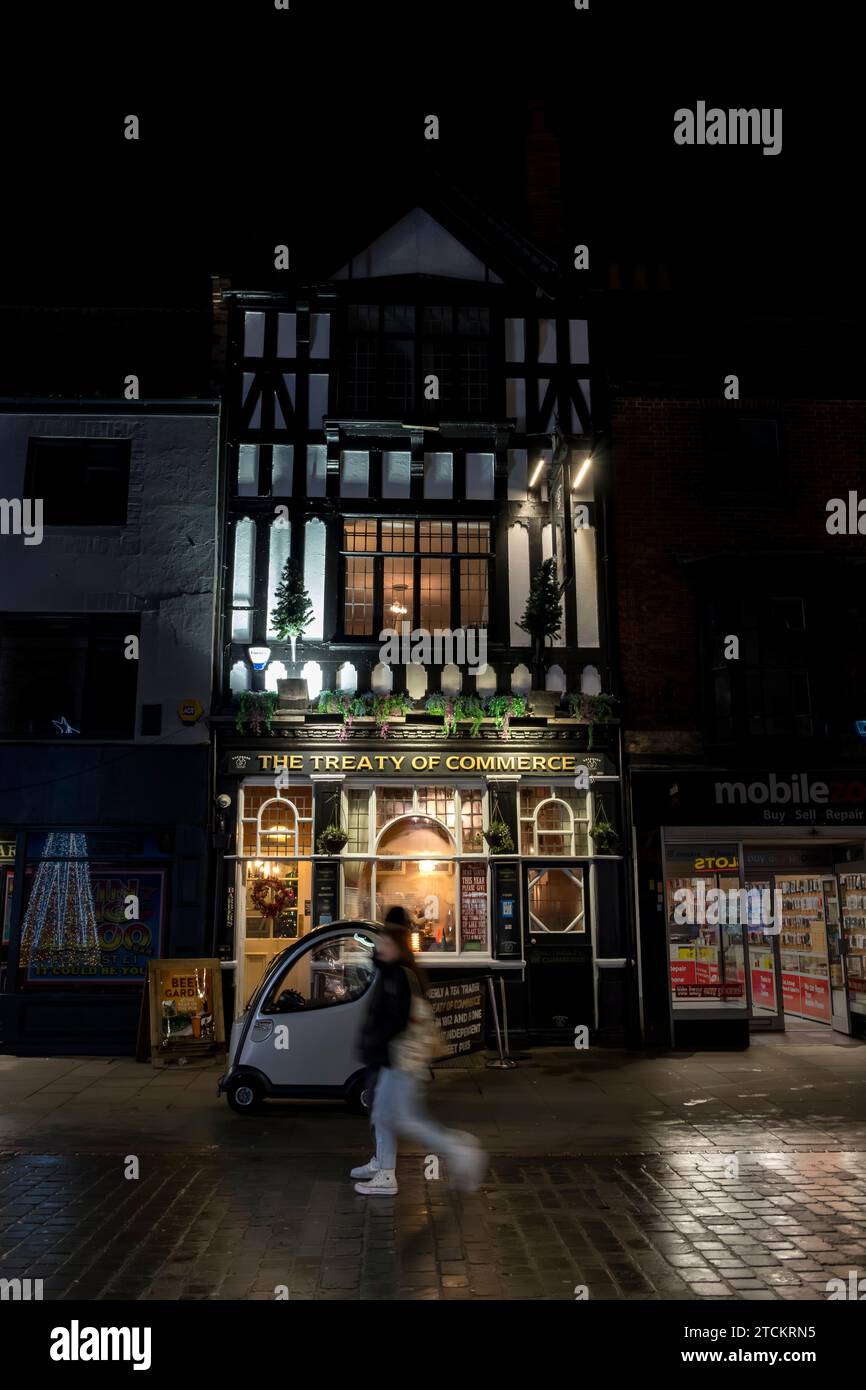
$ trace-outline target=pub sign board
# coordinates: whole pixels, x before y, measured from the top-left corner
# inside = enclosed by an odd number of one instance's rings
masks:
[[[220,769],[223,776],[274,776],[283,771],[300,777],[357,774],[387,778],[404,778],[408,775],[541,775],[574,779],[580,767],[586,767],[591,776],[616,776],[613,764],[606,754],[521,747],[513,750],[453,751],[445,745],[439,748],[410,748],[401,752],[328,750],[320,747],[283,752],[274,750],[225,752]]]

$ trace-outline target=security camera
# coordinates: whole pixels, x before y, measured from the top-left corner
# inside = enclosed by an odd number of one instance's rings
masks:
[[[223,793],[216,797],[216,805],[223,811],[227,810],[231,805],[231,797],[227,794]]]

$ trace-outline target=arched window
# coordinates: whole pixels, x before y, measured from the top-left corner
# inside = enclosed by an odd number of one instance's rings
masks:
[[[338,668],[337,675],[337,688],[341,693],[354,694],[357,692],[358,682],[357,670],[351,662],[346,661]]]
[[[426,695],[428,682],[427,669],[422,665],[413,663],[408,665],[406,673],[406,683],[408,696],[414,700],[420,700]]]
[[[377,840],[378,859],[375,864],[375,919],[382,921],[389,907],[402,906],[408,914],[417,949],[454,952],[457,946],[457,867],[454,861],[455,841],[449,830],[438,820],[430,816],[400,816],[385,826]]]
[[[442,693],[449,697],[458,695],[462,688],[462,679],[460,671],[455,663],[447,663],[442,670],[440,684]]]
[[[371,675],[371,690],[376,694],[390,694],[393,689],[393,672],[389,666],[380,662],[373,669]]]
[[[300,818],[295,803],[278,795],[265,801],[259,808],[256,820],[256,854],[264,858],[273,857],[293,857],[299,853],[299,834]]]
[[[520,853],[541,857],[581,856],[588,854],[588,813],[586,793],[564,786],[525,786],[520,789]]]
[[[287,669],[283,662],[277,660],[268,662],[265,675],[265,686],[266,690],[276,693],[278,690],[278,681],[287,679]]]
[[[511,677],[511,689],[513,693],[524,696],[529,694],[532,687],[532,677],[528,667],[524,663],[520,663],[513,669]]]
[[[304,664],[301,674],[307,685],[308,695],[310,702],[317,700],[322,690],[323,680],[321,667],[318,662],[310,660]]]

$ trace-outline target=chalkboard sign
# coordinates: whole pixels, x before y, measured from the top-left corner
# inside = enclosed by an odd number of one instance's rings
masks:
[[[314,891],[315,915],[314,927],[327,926],[339,919],[339,865],[335,862],[322,861],[314,863]]]
[[[427,995],[446,1045],[437,1055],[437,1059],[465,1054],[483,1047],[485,1035],[484,1020],[484,1003],[486,984],[484,978],[473,980],[450,980],[444,983],[429,985]]]

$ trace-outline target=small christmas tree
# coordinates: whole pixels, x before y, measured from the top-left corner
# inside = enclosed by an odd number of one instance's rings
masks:
[[[523,617],[518,623],[519,627],[533,638],[535,676],[540,688],[543,678],[543,647],[546,639],[558,637],[561,629],[562,617],[560,606],[560,594],[555,560],[551,558],[543,562],[533,577]]]
[[[281,641],[288,638],[291,644],[292,662],[296,660],[296,639],[304,633],[314,614],[314,609],[299,568],[295,561],[289,557],[285,564],[280,582],[277,588],[272,616],[272,627]]]

